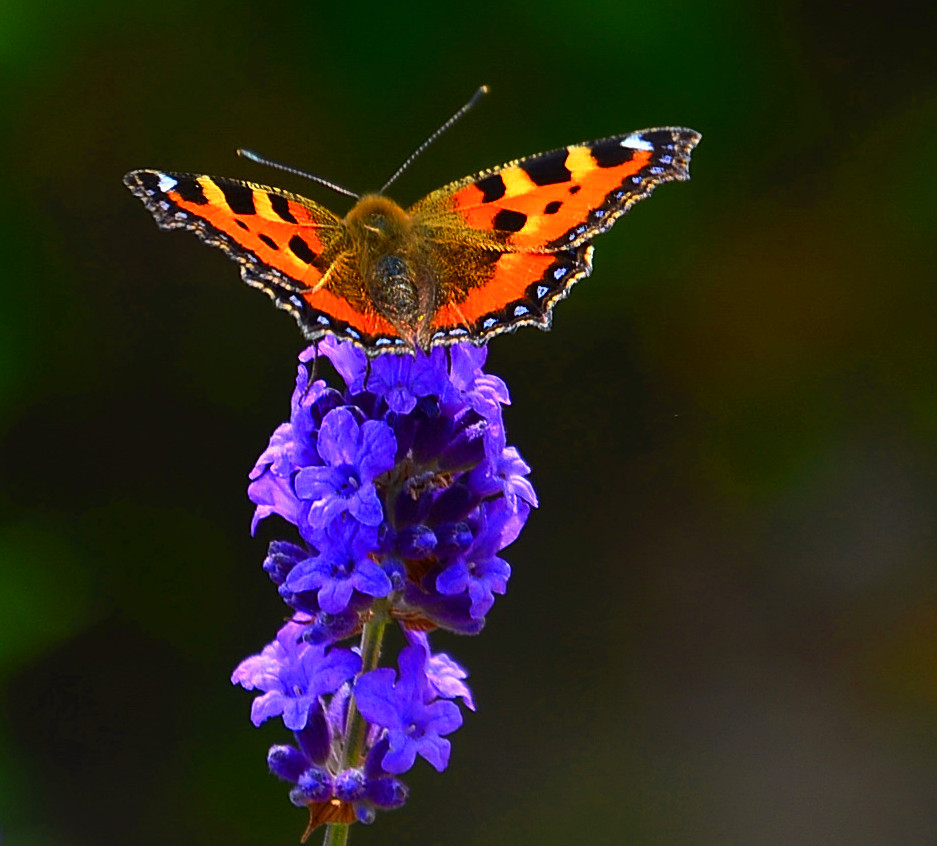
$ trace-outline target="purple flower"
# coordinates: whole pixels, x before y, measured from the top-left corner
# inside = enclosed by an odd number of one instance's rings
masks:
[[[481,465],[472,472],[471,481],[475,489],[483,496],[502,494],[513,509],[517,510],[518,498],[534,507],[538,507],[538,499],[531,483],[526,477],[531,470],[514,447],[506,447],[498,453],[490,464]]]
[[[275,513],[298,525],[302,507],[292,488],[292,475],[296,467],[320,462],[315,451],[315,421],[312,410],[332,393],[321,379],[310,384],[306,366],[299,366],[293,395],[290,423],[281,424],[275,431],[268,446],[258,459],[250,475],[251,483],[248,489],[249,496],[257,505],[252,525],[252,534],[261,519]]]
[[[355,590],[372,597],[386,597],[392,589],[391,580],[379,564],[371,559],[370,555],[377,545],[377,532],[375,528],[357,523],[350,519],[339,519],[331,523],[320,545],[320,553],[296,564],[290,571],[284,583],[286,589],[293,593],[316,590],[319,607],[328,614],[339,614],[345,610]]]
[[[496,376],[484,373],[481,369],[487,359],[487,348],[466,344],[451,347],[451,366],[450,371],[452,384],[458,391],[463,402],[471,407],[491,423],[501,426],[501,405],[509,405],[511,401],[509,392],[503,380]]]
[[[309,551],[288,541],[274,540],[269,545],[268,552],[263,564],[264,571],[278,587],[284,583],[291,570],[300,562],[308,558],[310,554]]]
[[[292,488],[288,454],[292,445],[291,440],[292,430],[289,423],[280,425],[274,433],[266,450],[262,453],[250,475],[252,481],[248,488],[249,497],[257,505],[251,525],[251,534],[255,532],[259,522],[272,514],[278,514],[293,524],[298,524],[302,507]]]
[[[308,767],[296,780],[296,786],[290,795],[291,802],[299,807],[306,806],[311,802],[324,802],[330,799],[334,792],[333,779],[327,770],[317,767]]]
[[[317,345],[311,345],[300,353],[299,360],[304,364],[315,360],[319,354],[326,357],[346,384],[349,392],[353,394],[362,390],[369,365],[368,357],[363,350],[353,344],[340,342],[333,337],[329,336],[320,341]]]
[[[437,346],[429,355],[388,355],[379,357],[373,362],[370,375],[367,380],[367,389],[385,399],[390,410],[399,414],[409,414],[416,406],[418,398],[434,395],[441,396],[451,389],[444,368],[445,351]]]
[[[414,646],[421,646],[429,657],[426,664],[426,674],[428,685],[434,695],[444,699],[461,698],[466,706],[474,712],[475,706],[471,692],[463,680],[468,677],[468,672],[448,655],[444,653],[431,654],[428,635],[423,632],[406,632],[408,642]]]
[[[515,540],[529,512],[529,506],[521,502],[521,511],[514,511],[506,500],[498,500],[482,513],[481,523],[471,546],[441,573],[436,580],[436,588],[442,595],[453,596],[467,592],[472,603],[469,612],[472,618],[484,618],[494,601],[494,594],[504,594],[510,574],[510,565],[495,554]]]
[[[297,472],[294,483],[296,494],[300,499],[312,501],[307,521],[315,534],[327,528],[335,518],[346,511],[365,526],[378,526],[383,518],[383,512],[374,483],[376,477],[393,467],[397,441],[390,427],[381,421],[369,420],[359,425],[354,414],[347,406],[328,411],[318,432],[317,451],[325,466],[304,467]]]
[[[368,721],[385,729],[387,733],[388,751],[380,763],[386,772],[397,775],[410,770],[418,754],[440,772],[448,766],[451,744],[442,736],[457,730],[462,725],[462,716],[457,705],[447,700],[430,700],[426,675],[426,650],[421,646],[409,646],[400,653],[399,660],[400,675],[398,681],[393,670],[385,668],[375,670],[358,677],[354,691],[359,710]]]
[[[309,761],[302,751],[291,745],[275,745],[269,749],[267,758],[268,768],[281,779],[295,783],[309,766]]]
[[[309,714],[321,695],[332,693],[361,670],[361,657],[347,649],[335,648],[327,651],[324,645],[308,644],[301,640],[303,628],[302,622],[289,622],[279,630],[276,640],[266,646],[260,654],[245,659],[234,671],[231,680],[249,690],[258,689],[265,692],[252,703],[251,718],[256,727],[272,716],[282,715],[285,726],[295,731],[305,727]]]

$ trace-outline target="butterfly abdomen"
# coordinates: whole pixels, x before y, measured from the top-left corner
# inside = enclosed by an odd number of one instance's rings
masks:
[[[397,254],[385,254],[376,260],[365,277],[366,285],[376,307],[381,313],[395,324],[413,328],[420,311],[419,291],[409,264]]]

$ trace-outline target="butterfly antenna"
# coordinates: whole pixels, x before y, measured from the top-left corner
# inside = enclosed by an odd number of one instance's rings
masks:
[[[411,164],[417,157],[421,154],[445,132],[470,110],[489,90],[488,86],[483,85],[478,88],[469,101],[465,104],[416,149],[396,171],[380,190],[381,195],[388,189]]]
[[[240,148],[236,151],[238,155],[254,162],[271,167],[312,180],[336,192],[360,200],[360,195],[340,186],[321,177],[275,161],[268,159],[249,149]]]

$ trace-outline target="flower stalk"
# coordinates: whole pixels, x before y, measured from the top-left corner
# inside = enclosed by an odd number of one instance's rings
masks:
[[[375,613],[371,620],[363,625],[361,640],[362,674],[376,669],[380,658],[382,643],[388,620],[387,614],[382,612],[382,603],[376,603]],[[357,707],[353,695],[349,702],[346,734],[343,746],[344,750],[343,765],[347,768],[359,765],[363,757],[364,744],[368,726]]]

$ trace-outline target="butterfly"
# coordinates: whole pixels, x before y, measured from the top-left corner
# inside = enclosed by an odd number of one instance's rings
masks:
[[[466,341],[481,345],[496,335],[528,324],[549,330],[554,305],[592,271],[593,239],[663,182],[688,179],[691,152],[702,136],[688,128],[660,127],[573,145],[513,161],[441,187],[406,210],[381,193],[363,195],[343,218],[305,197],[272,187],[226,178],[153,170],[134,170],[123,180],[164,229],[187,229],[236,260],[245,283],[267,292],[277,306],[293,314],[306,337],[314,342],[327,335],[353,342],[372,356],[387,352],[406,353]],[[472,103],[468,103],[407,160],[404,167]]]

